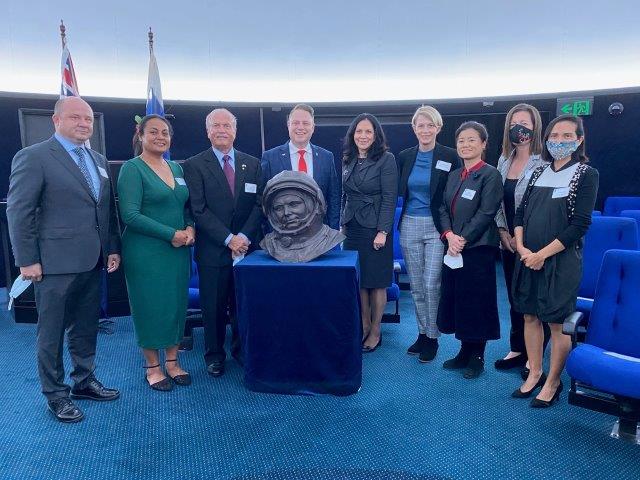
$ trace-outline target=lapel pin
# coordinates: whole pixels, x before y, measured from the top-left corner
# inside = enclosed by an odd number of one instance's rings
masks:
[[[241,168],[242,170],[246,170],[246,166],[245,164],[241,164]]]

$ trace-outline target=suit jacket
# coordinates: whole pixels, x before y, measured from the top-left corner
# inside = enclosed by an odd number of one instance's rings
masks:
[[[262,216],[261,205],[263,182],[260,164],[258,159],[235,149],[235,195],[232,194],[220,164],[211,148],[210,148],[184,161],[183,165],[184,175],[190,194],[189,202],[196,228],[195,259],[201,265],[220,267],[232,264],[231,250],[223,243],[230,234],[244,233],[251,242],[250,249],[256,249],[261,238],[260,229]]]
[[[333,153],[320,147],[310,144],[313,158],[313,177],[324,195],[327,207],[327,212],[324,219],[324,223],[335,229],[339,229],[340,211],[340,186],[337,175],[335,166]],[[265,183],[280,172],[287,170],[292,170],[292,162],[290,157],[289,142],[285,144],[266,151],[262,154],[261,165]]]
[[[443,201],[440,207],[440,220],[443,232],[450,230],[466,239],[465,249],[483,245],[493,246],[497,247],[499,242],[498,231],[494,219],[503,197],[503,188],[501,175],[495,167],[485,164],[482,168],[469,174],[465,180],[461,180],[462,167],[456,170],[450,174],[445,188]],[[455,211],[451,212],[451,206],[455,196]]]
[[[433,153],[433,161],[431,166],[430,195],[430,207],[434,223],[437,230],[442,233],[439,210],[441,204],[445,186],[450,173],[461,166],[461,162],[455,150],[451,148],[436,143]],[[409,196],[408,186],[408,180],[415,163],[418,151],[418,145],[401,151],[397,157],[399,174],[399,195],[404,199],[398,226],[399,231],[406,208]],[[439,164],[441,168],[437,168],[439,160],[444,163]],[[448,170],[443,169],[448,166]]]
[[[94,268],[101,254],[106,265],[108,254],[120,253],[119,228],[113,192],[109,175],[109,168],[106,157],[90,149],[88,161],[93,161],[99,169],[100,191],[98,201],[93,198],[90,188],[76,163],[54,136],[47,140],[20,150],[13,158],[7,202],[7,215],[9,230],[16,266],[20,267],[40,263],[44,274],[66,274],[86,272]]]
[[[391,234],[393,226],[395,209],[397,201],[397,190],[398,178],[396,162],[392,153],[386,152],[376,161],[367,158],[362,165],[363,181],[357,185],[352,175],[358,161],[353,159],[343,167],[343,182],[342,205],[341,225],[346,225],[353,217],[362,227],[375,228],[379,231],[385,231]]]

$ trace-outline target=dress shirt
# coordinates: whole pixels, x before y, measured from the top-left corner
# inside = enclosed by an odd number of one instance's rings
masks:
[[[99,196],[100,192],[100,180],[98,171],[91,154],[86,148],[84,144],[80,145],[74,143],[69,139],[55,132],[54,136],[71,157],[75,163],[79,168],[79,157],[73,150],[77,148],[82,148],[85,152],[85,160],[90,176],[94,190]]]

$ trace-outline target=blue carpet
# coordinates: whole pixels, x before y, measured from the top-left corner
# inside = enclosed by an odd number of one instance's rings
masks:
[[[44,479],[156,479],[175,478],[244,480],[335,479],[400,480],[485,479],[640,479],[640,448],[608,437],[614,418],[567,405],[564,393],[561,403],[548,410],[530,410],[528,402],[511,399],[509,394],[520,384],[518,372],[496,373],[491,364],[508,350],[508,318],[505,289],[499,289],[503,339],[488,344],[486,373],[472,382],[441,368],[441,362],[455,354],[459,345],[452,337],[443,337],[436,362],[422,365],[404,352],[417,333],[409,292],[403,292],[401,325],[383,325],[384,343],[378,351],[364,357],[363,387],[359,393],[350,397],[273,395],[248,392],[242,385],[242,372],[234,361],[227,362],[227,374],[217,380],[207,375],[201,356],[203,349],[201,330],[196,330],[194,351],[181,353],[182,365],[193,374],[194,385],[167,393],[151,392],[143,379],[142,359],[135,344],[132,322],[128,317],[115,319],[115,334],[99,336],[97,374],[105,384],[122,389],[122,399],[112,403],[80,402],[87,418],[79,424],[63,425],[51,418],[40,393],[35,363],[35,326],[13,324],[5,312],[0,320],[0,356],[3,360],[0,397],[0,479],[5,480]]]

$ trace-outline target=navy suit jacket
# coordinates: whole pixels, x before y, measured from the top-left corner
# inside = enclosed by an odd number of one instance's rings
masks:
[[[340,211],[340,184],[336,172],[333,153],[320,147],[311,144],[313,160],[313,177],[324,195],[327,206],[327,212],[324,221],[324,223],[335,229],[339,229]],[[285,144],[266,151],[262,154],[261,164],[264,181],[265,183],[280,172],[287,170],[292,170],[292,164],[289,149],[289,141]]]

